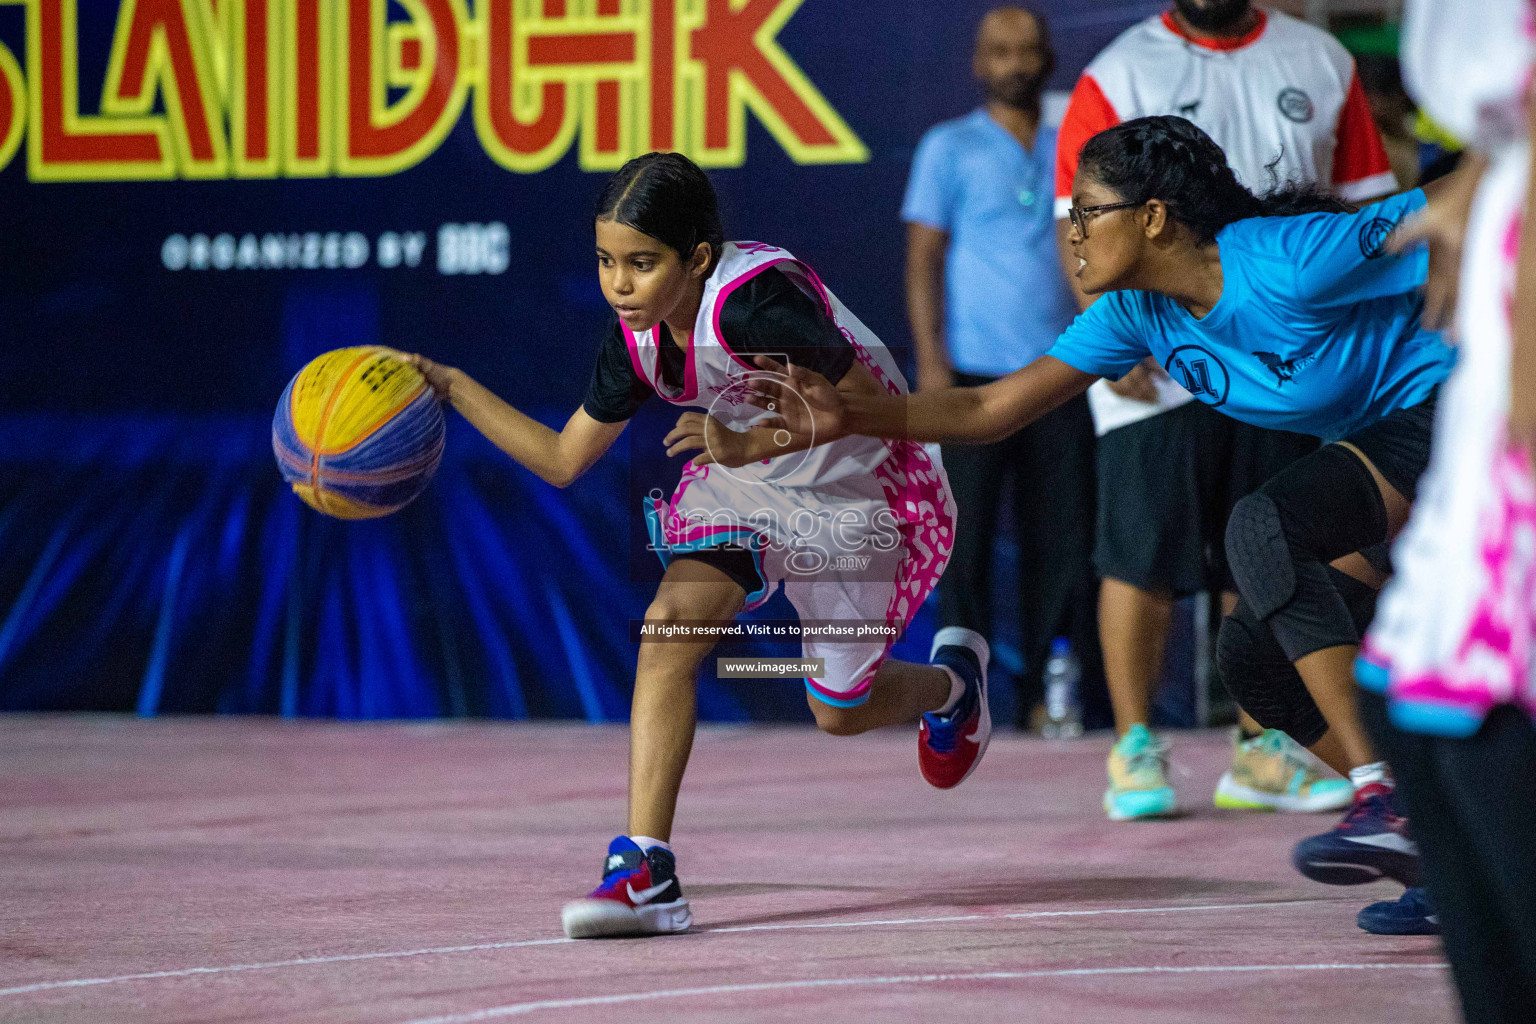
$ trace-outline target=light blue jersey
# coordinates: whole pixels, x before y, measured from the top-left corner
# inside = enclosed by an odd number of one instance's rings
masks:
[[[1424,399],[1450,372],[1455,353],[1420,323],[1428,259],[1424,246],[1397,257],[1383,250],[1392,228],[1426,204],[1423,191],[1415,190],[1350,213],[1247,219],[1228,225],[1216,234],[1224,282],[1220,299],[1205,317],[1197,319],[1178,303],[1160,294],[1130,290],[1107,293],[1076,319],[1048,353],[1077,369],[1116,380],[1149,354],[1199,400],[1242,422],[1337,440]]]
[[[1033,149],[1027,150],[982,108],[965,117],[940,124],[926,133],[915,154],[902,210],[902,220],[950,233],[945,265],[944,339],[953,368],[962,372],[997,377],[1015,371],[1047,351],[1076,314],[1077,307],[1061,267],[1052,202],[1056,131],[1042,124],[1037,131]]]

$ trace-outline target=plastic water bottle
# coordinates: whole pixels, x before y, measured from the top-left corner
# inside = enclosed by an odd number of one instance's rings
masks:
[[[1058,636],[1052,643],[1050,656],[1046,663],[1043,674],[1046,717],[1042,730],[1043,735],[1049,738],[1074,738],[1082,735],[1081,708],[1078,692],[1080,676],[1080,665],[1068,639]]]

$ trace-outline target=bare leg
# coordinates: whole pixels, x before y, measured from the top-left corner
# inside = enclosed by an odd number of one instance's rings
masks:
[[[1171,623],[1174,603],[1171,596],[1145,591],[1119,580],[1106,577],[1101,583],[1099,603],[1099,625],[1105,673],[1111,697],[1117,733],[1122,736],[1133,725],[1147,723],[1152,693],[1161,675],[1165,647]]]
[[[863,704],[852,708],[837,708],[807,695],[808,702],[820,728],[832,735],[855,735],[875,728],[909,723],[922,714],[942,707],[948,698],[951,686],[949,674],[936,666],[889,660],[882,664],[872,682],[869,699]]]
[[[1347,777],[1351,768],[1357,766],[1339,741],[1334,731],[1331,729],[1308,748],[1311,752],[1341,775]],[[1358,764],[1371,763],[1367,760],[1358,762]]]
[[[1355,645],[1341,645],[1316,651],[1298,660],[1295,665],[1330,729],[1314,748],[1324,746],[1326,741],[1334,741],[1337,751],[1342,753],[1344,764],[1342,768],[1320,750],[1314,750],[1331,766],[1345,774],[1352,768],[1371,763],[1377,759],[1358,716],[1353,671],[1359,648]]]
[[[628,833],[670,841],[677,797],[690,753],[696,722],[696,686],[699,666],[715,645],[711,642],[643,641],[640,647],[632,707]],[[731,622],[744,605],[744,589],[719,570],[696,560],[680,559],[669,567],[645,618],[654,622],[693,620]]]

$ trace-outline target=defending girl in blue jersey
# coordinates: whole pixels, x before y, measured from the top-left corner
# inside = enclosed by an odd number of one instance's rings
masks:
[[[773,352],[818,370],[831,388],[886,394],[904,393],[905,382],[889,352],[804,263],[771,244],[724,242],[714,191],[700,168],[678,154],[653,153],[630,162],[611,179],[598,200],[595,255],[603,294],[618,315],[601,348],[586,399],[559,432],[523,415],[462,372],[409,355],[441,396],[511,457],[557,487],[571,484],[615,442],[638,407],[653,396],[689,409],[665,439],[671,454],[706,450],[688,463],[669,501],[653,496],[643,510],[653,545],[667,569],[645,619],[655,626],[722,624],[765,601],[780,583],[803,620],[851,620],[883,626],[883,633],[846,643],[807,638],[801,651],[826,667],[805,680],[809,703],[821,729],[842,736],[920,718],[919,764],[925,779],[941,789],[957,785],[976,767],[991,732],[986,693],[987,644],[974,632],[951,627],[936,635],[929,666],[891,660],[890,645],[940,578],[952,544],[954,508],[936,447],[851,437],[825,444],[762,424],[769,416],[748,402],[753,355]],[[676,801],[694,736],[696,674],[715,641],[656,637],[640,642],[632,710],[628,831],[610,843],[599,888],[564,907],[563,927],[570,937],[675,932],[688,928],[692,913],[678,881],[670,840]]]
[[[1238,502],[1230,518],[1225,551],[1243,599],[1221,627],[1216,651],[1223,678],[1245,710],[1264,726],[1283,729],[1357,784],[1355,804],[1338,829],[1298,845],[1295,860],[1308,876],[1331,882],[1367,881],[1386,873],[1414,885],[1419,862],[1390,801],[1391,777],[1372,749],[1356,709],[1351,668],[1387,566],[1371,557],[1402,527],[1427,460],[1436,391],[1452,365],[1452,352],[1419,322],[1428,259],[1421,249],[1397,255],[1387,245],[1395,225],[1426,202],[1422,191],[1411,192],[1354,212],[1328,196],[1291,188],[1260,200],[1238,183],[1218,146],[1187,119],[1163,116],[1132,120],[1094,136],[1082,149],[1073,191],[1070,238],[1083,291],[1106,294],[1076,320],[1045,357],[989,385],[896,396],[834,394],[809,368],[792,368],[789,383],[763,382],[759,401],[775,400],[784,423],[831,438],[851,433],[946,442],[983,441],[1008,435],[1105,377],[1118,378],[1150,354],[1199,400],[1245,423],[1318,435],[1329,442]]]

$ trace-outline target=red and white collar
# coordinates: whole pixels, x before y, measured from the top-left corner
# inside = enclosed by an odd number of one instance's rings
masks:
[[[1241,49],[1255,42],[1265,31],[1268,21],[1267,12],[1262,8],[1254,8],[1259,18],[1251,30],[1240,37],[1232,38],[1217,38],[1191,35],[1183,29],[1173,17],[1171,11],[1165,11],[1161,16],[1162,24],[1171,32],[1180,38],[1206,49],[1218,51],[1229,51]]]

